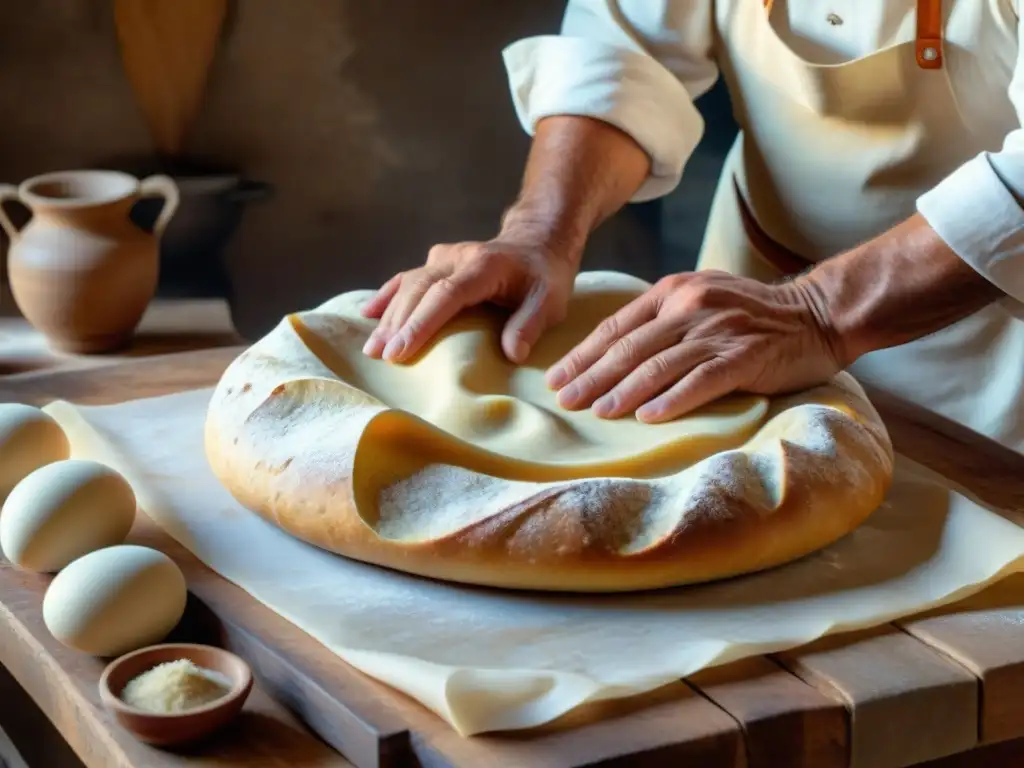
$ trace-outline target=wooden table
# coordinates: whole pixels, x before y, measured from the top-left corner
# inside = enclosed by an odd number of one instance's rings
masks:
[[[154,299],[142,319],[132,344],[127,348],[111,354],[99,355],[81,355],[57,352],[51,349],[42,335],[33,329],[21,315],[7,287],[0,284],[0,381],[47,372],[78,370],[105,366],[143,357],[235,345],[244,341],[234,329],[227,302],[221,299]]]
[[[504,768],[608,765],[795,768],[884,767],[926,763],[933,768],[986,764],[989,768],[1024,764],[1024,578],[1014,577],[952,609],[845,636],[831,637],[797,650],[708,670],[651,695],[584,709],[546,727],[527,732],[464,739],[415,702],[352,670],[319,644],[209,570],[141,515],[132,539],[167,551],[184,568],[194,599],[189,621],[250,660],[261,684],[253,705],[263,711],[201,757],[163,756],[139,746],[97,709],[95,687],[101,663],[60,647],[48,635],[38,615],[45,579],[0,567],[0,659],[57,726],[63,736],[89,766],[225,765],[250,757],[253,765],[282,765],[289,749],[293,765],[331,765],[264,691],[296,713],[357,766],[459,766]],[[0,399],[44,403],[56,397],[94,405],[212,385],[238,349],[226,348],[120,363],[83,371],[32,374],[0,380]],[[965,430],[927,418],[913,408],[876,396],[899,451],[949,476],[993,504],[1024,507],[1024,459]]]
[[[40,591],[49,580],[18,572],[0,559],[0,664],[6,668],[0,679],[0,723],[32,733],[19,742],[45,741],[37,719],[18,704],[21,695],[8,671],[25,687],[81,758],[91,766],[221,766],[238,765],[351,767],[350,763],[309,732],[305,726],[257,685],[247,707],[247,715],[229,737],[212,743],[197,757],[170,755],[143,747],[118,729],[116,735],[107,731],[117,727],[99,710],[96,685],[103,663],[61,647],[48,635],[39,617]],[[156,299],[149,306],[131,346],[112,354],[97,356],[65,354],[51,350],[43,337],[20,316],[6,286],[0,286],[0,402],[34,399],[20,393],[46,391],[50,380],[62,381],[61,392],[84,372],[108,369],[116,381],[119,364],[180,351],[213,350],[236,345],[243,341],[234,330],[226,302],[219,299]],[[33,746],[34,767],[57,768],[71,763],[66,750]],[[14,751],[11,739],[0,731],[0,757],[9,762]],[[202,611],[191,604],[184,625],[194,633]],[[10,657],[2,651],[14,645],[31,655]]]

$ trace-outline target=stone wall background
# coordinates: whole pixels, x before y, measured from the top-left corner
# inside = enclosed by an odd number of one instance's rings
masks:
[[[210,79],[203,111],[187,138],[189,157],[226,166],[275,187],[272,201],[252,207],[223,256],[231,280],[233,315],[241,333],[258,336],[287,312],[350,288],[375,286],[396,270],[419,263],[433,242],[487,237],[517,188],[528,143],[513,115],[500,58],[502,46],[525,35],[557,31],[563,0],[288,0],[245,0],[234,5]],[[31,3],[5,3],[0,20],[0,181],[15,182],[45,171],[94,166],[145,166],[154,162],[152,142],[121,67],[110,4],[101,0],[35,0]],[[629,207],[594,236],[587,266],[623,268],[649,278],[688,267],[701,240],[710,192],[733,131],[725,97],[718,89],[701,101],[711,127],[679,190],[660,204]]]

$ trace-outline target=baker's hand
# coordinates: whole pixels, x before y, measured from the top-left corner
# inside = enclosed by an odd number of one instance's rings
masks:
[[[763,394],[793,391],[823,382],[843,367],[840,346],[812,286],[801,278],[774,286],[712,270],[670,276],[610,317],[547,373],[548,386],[559,390],[558,399],[563,408],[580,409],[592,406],[596,415],[612,419],[635,411],[637,419],[646,422],[668,421],[734,391]]]
[[[447,322],[464,309],[487,302],[513,310],[502,334],[501,343],[506,356],[514,362],[522,363],[545,329],[563,319],[574,284],[578,261],[573,256],[555,252],[529,236],[506,235],[490,241],[440,245],[431,249],[425,266],[398,274],[381,287],[363,310],[364,316],[381,320],[364,347],[364,354],[394,362],[406,360],[422,348]]]

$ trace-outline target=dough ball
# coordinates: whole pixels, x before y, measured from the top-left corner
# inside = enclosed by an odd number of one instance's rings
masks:
[[[51,417],[38,408],[16,403],[0,404],[0,503],[21,480],[38,468],[53,462],[67,459],[70,455],[70,444],[59,424]]]
[[[185,578],[175,563],[166,555],[154,549],[133,545],[119,545],[95,551],[72,562],[55,577],[45,595],[42,608],[44,622],[51,634],[64,645],[96,656],[109,657],[120,655],[163,640],[179,622],[185,608],[187,593]]]
[[[136,498],[128,482],[114,470],[98,462],[72,459],[51,463],[36,470],[18,484],[8,496],[0,514],[0,546],[8,559],[18,567],[36,572],[56,572],[83,555],[102,548],[122,543],[127,536],[135,517]]]

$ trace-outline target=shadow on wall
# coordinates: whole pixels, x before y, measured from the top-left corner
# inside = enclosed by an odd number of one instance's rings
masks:
[[[249,208],[222,257],[236,325],[247,337],[262,334],[285,313],[319,302],[342,290],[376,286],[394,272],[421,263],[431,243],[489,237],[517,190],[528,143],[513,113],[499,51],[513,39],[557,30],[564,6],[563,0],[520,0],[514,3],[488,3],[477,0],[333,0],[284,3],[277,0],[236,1],[210,74],[201,114],[186,137],[187,156],[173,159],[175,167],[213,167],[273,186],[273,198]],[[155,156],[152,142],[121,66],[111,6],[86,0],[39,0],[5,6],[0,41],[0,179],[13,182],[49,170],[108,165],[113,157],[133,167],[157,170],[168,165]],[[715,177],[732,135],[726,100],[718,89],[701,101],[710,127],[678,190],[661,203],[628,207],[598,232],[588,253],[587,268],[623,268],[649,279],[690,266],[699,246]],[[196,269],[216,270],[216,263],[199,264]]]

